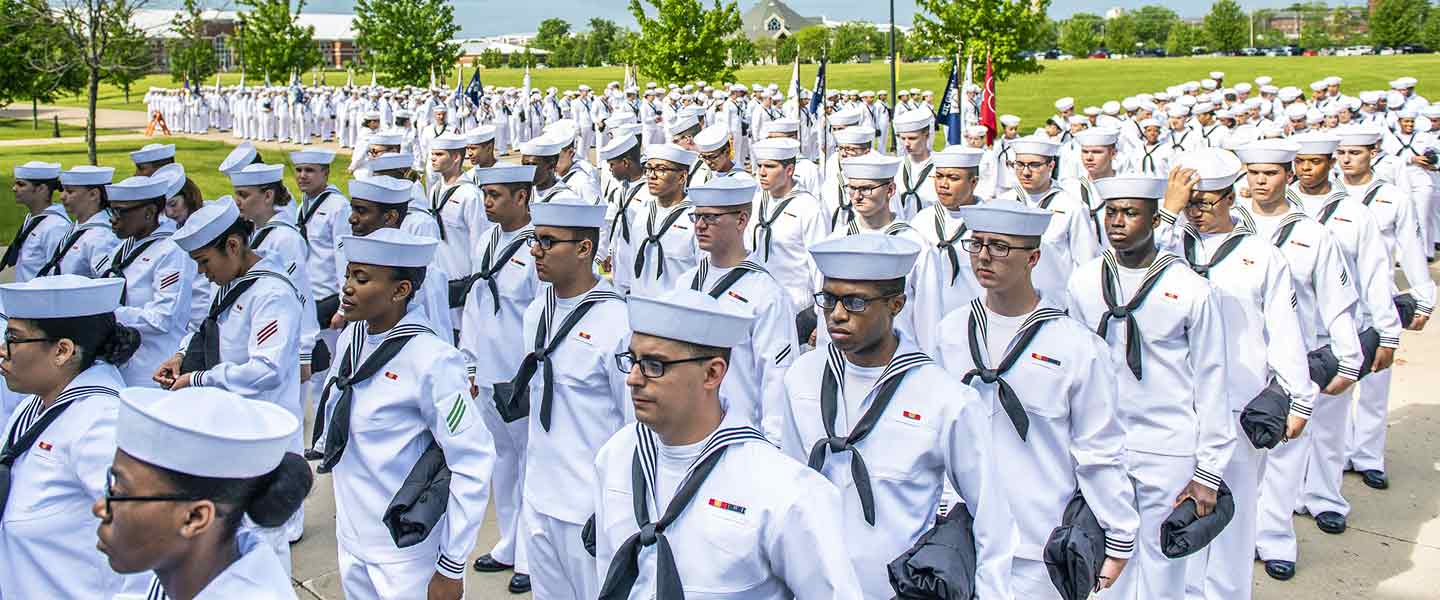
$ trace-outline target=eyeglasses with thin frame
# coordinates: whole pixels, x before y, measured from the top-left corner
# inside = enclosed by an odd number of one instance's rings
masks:
[[[532,248],[538,245],[542,250],[547,251],[551,250],[555,244],[578,243],[585,239],[560,239],[549,237],[530,237],[525,240],[526,246]]]
[[[177,494],[141,496],[127,495],[117,495],[113,493],[114,470],[106,470],[106,483],[104,491],[105,508],[107,516],[113,516],[112,504],[118,502],[182,502],[197,501],[206,499],[198,496]]]
[[[671,173],[686,171],[684,169],[669,167],[659,167],[645,166],[643,169],[644,174],[649,175],[665,176]]]
[[[813,300],[817,306],[829,312],[838,304],[844,307],[847,312],[854,313],[864,312],[872,302],[891,298],[900,294],[890,294],[872,297],[866,297],[855,295],[837,296],[828,292],[821,291],[813,294]]]
[[[698,224],[702,221],[708,226],[712,226],[718,223],[722,216],[741,213],[741,210],[728,211],[715,213],[697,213],[693,212],[686,214],[692,224]]]
[[[886,187],[883,183],[882,185],[868,186],[860,186],[848,185],[844,187],[850,196],[870,196],[874,195],[876,191]]]
[[[711,152],[700,154],[700,158],[708,162],[716,160],[724,156],[728,155],[728,148],[722,148],[722,149]]]
[[[1024,246],[1013,246],[1005,242],[996,240],[985,242],[976,239],[970,238],[962,240],[960,243],[963,250],[970,254],[976,255],[980,254],[982,250],[988,248],[991,256],[995,258],[1004,258],[1008,256],[1012,250],[1034,250],[1038,247]]]
[[[1199,211],[1210,212],[1214,210],[1215,208],[1224,198],[1222,198],[1211,201],[1195,200],[1188,202],[1185,206],[1185,210],[1190,211]]]
[[[638,364],[643,376],[649,379],[655,379],[663,376],[669,366],[674,365],[707,360],[720,357],[711,355],[690,357],[681,359],[667,360],[652,358],[639,358],[632,352],[623,352],[615,355],[616,366],[619,371],[626,374],[631,373]]]
[[[1013,161],[1010,164],[1014,169],[1024,171],[1040,171],[1049,167],[1051,163],[1048,161],[1031,162]]]
[[[58,338],[48,337],[40,337],[24,338],[15,336],[6,331],[3,338],[7,357],[11,357],[14,355],[13,350],[13,345],[41,342],[53,342],[58,340]]]

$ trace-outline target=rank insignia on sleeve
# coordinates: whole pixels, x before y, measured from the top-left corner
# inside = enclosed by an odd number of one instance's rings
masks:
[[[448,432],[452,435],[456,435],[464,431],[473,422],[473,418],[469,418],[469,406],[465,399],[463,394],[456,394],[453,402],[448,412],[446,419],[446,425]]]

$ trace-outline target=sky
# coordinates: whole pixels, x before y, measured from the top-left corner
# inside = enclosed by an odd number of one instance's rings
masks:
[[[517,3],[512,0],[451,0],[462,28],[461,37],[480,37],[505,34],[534,32],[541,20],[556,16],[564,17],[576,29],[584,29],[584,23],[593,17],[610,19],[625,27],[635,27],[635,22],[628,10],[629,0],[545,0],[533,3]],[[882,0],[783,0],[793,9],[803,15],[838,20],[868,20],[888,22],[888,4]],[[1058,20],[1077,12],[1102,14],[1112,7],[1132,9],[1147,4],[1166,5],[1184,17],[1201,16],[1208,11],[1209,3],[1205,1],[1163,0],[1051,0],[1050,17]],[[353,12],[354,0],[307,0],[305,11],[344,13]],[[896,22],[904,26],[910,25],[916,8],[915,0],[895,0]],[[1247,9],[1284,7],[1296,0],[1240,0],[1241,6]],[[207,0],[206,4],[213,8],[233,8],[233,3],[226,0]],[[156,8],[177,6],[177,0],[155,0],[147,6]],[[1343,4],[1364,5],[1363,0],[1328,0],[1333,7]],[[738,0],[742,13],[758,0]]]

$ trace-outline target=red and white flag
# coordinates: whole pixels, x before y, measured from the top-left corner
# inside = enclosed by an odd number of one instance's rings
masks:
[[[998,127],[997,106],[995,94],[996,86],[992,61],[990,55],[987,53],[986,64],[986,70],[980,108],[979,124],[987,128],[986,146],[989,146],[1000,133]]]

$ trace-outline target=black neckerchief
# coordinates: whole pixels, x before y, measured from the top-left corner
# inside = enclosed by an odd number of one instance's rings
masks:
[[[710,258],[707,256],[700,261],[695,274],[690,284],[690,289],[698,291],[704,291],[714,298],[718,298],[749,272],[764,273],[768,272],[764,267],[757,263],[747,260],[743,260],[717,282],[708,291],[701,288],[708,277],[710,266]]]
[[[916,212],[921,208],[921,199],[918,193],[919,190],[929,176],[934,166],[933,162],[925,166],[920,172],[918,178],[918,182],[911,182],[910,161],[906,160],[902,166],[902,176],[903,188],[900,200],[900,205],[902,209],[913,200]]]
[[[791,193],[780,200],[778,205],[772,211],[770,202],[772,199],[768,191],[762,192],[759,218],[755,220],[755,226],[752,230],[752,247],[761,249],[763,240],[763,260],[768,261],[770,254],[770,248],[773,237],[773,226],[796,196],[798,190],[792,189]]]
[[[534,237],[533,229],[521,229],[513,239],[496,256],[497,248],[502,232],[500,227],[497,223],[493,227],[484,251],[479,271],[469,276],[457,280],[451,288],[452,293],[448,304],[453,308],[463,306],[475,282],[485,279],[494,307],[494,315],[500,312],[500,303],[498,285],[494,278],[499,272],[528,240]]]
[[[638,194],[642,187],[641,182],[620,182],[623,196],[618,203],[617,213],[611,224],[610,239],[613,243],[617,224],[622,237],[626,243],[630,243],[630,222],[628,214],[628,208]]]
[[[597,286],[582,296],[578,303],[551,336],[551,329],[557,308],[557,297],[553,287],[547,287],[545,298],[546,303],[536,330],[536,336],[532,345],[532,351],[525,356],[512,382],[512,396],[509,400],[509,414],[520,415],[529,413],[529,384],[538,369],[542,372],[542,395],[539,416],[542,429],[549,432],[553,405],[554,369],[549,357],[567,337],[569,333],[594,306],[606,301],[625,301],[620,295],[608,289],[601,289]]]
[[[969,229],[963,221],[957,228],[953,235],[947,236],[945,232],[944,216],[941,211],[949,210],[937,203],[934,207],[934,226],[938,241],[936,248],[944,251],[952,270],[952,275],[949,282],[952,286],[957,279],[961,268],[958,254],[954,246]]]
[[[666,217],[660,223],[661,227],[658,234],[655,229],[659,206],[659,200],[651,203],[646,226],[646,236],[639,246],[634,265],[634,278],[639,279],[642,275],[646,258],[646,248],[653,244],[657,252],[657,280],[663,277],[665,256],[662,239],[665,234],[692,205],[688,200],[683,200],[672,207]]]
[[[1176,255],[1165,253],[1159,254],[1148,268],[1140,286],[1130,300],[1123,305],[1118,303],[1119,285],[1117,273],[1119,268],[1113,249],[1108,249],[1102,254],[1101,281],[1102,297],[1108,310],[1100,316],[1096,332],[1102,339],[1107,337],[1109,321],[1113,318],[1123,319],[1126,324],[1126,359],[1127,365],[1138,381],[1142,376],[1142,350],[1138,323],[1133,313],[1139,310],[1168,267],[1180,260]]]
[[[299,292],[286,276],[270,271],[257,269],[248,272],[220,288],[212,299],[211,305],[198,330],[193,333],[183,358],[181,368],[182,373],[207,370],[212,368],[221,362],[220,351],[220,336],[218,318],[245,294],[256,281],[263,277],[268,277],[281,281],[299,296]]]
[[[307,225],[321,206],[335,190],[328,187],[317,197],[306,202],[303,210],[301,216],[298,221],[298,228],[302,237],[309,243]]]
[[[158,230],[141,239],[128,238],[112,256],[109,267],[100,275],[100,279],[112,277],[125,278],[124,271],[136,261],[148,248],[162,239],[169,237],[174,232],[167,230]],[[121,304],[125,304],[128,297],[128,279],[126,286],[122,289]]]
[[[432,198],[431,207],[427,212],[432,216],[436,223],[439,230],[440,238],[442,242],[446,240],[446,229],[442,217],[442,210],[445,205],[460,187],[460,183],[458,180],[456,184],[442,190],[437,190],[431,194]],[[439,185],[443,188],[444,184],[443,175],[440,180]]]
[[[1141,163],[1141,168],[1142,172],[1146,172],[1153,173],[1156,169],[1155,158],[1154,160],[1153,154],[1164,146],[1158,143],[1152,148],[1146,149],[1142,147],[1144,154]]]
[[[423,333],[434,334],[429,328],[418,324],[399,324],[389,330],[381,343],[362,363],[360,359],[366,336],[367,322],[352,323],[352,340],[338,366],[337,372],[329,378],[316,410],[317,419],[325,425],[315,427],[312,436],[312,445],[317,445],[324,439],[322,458],[316,469],[318,473],[329,473],[342,457],[349,440],[351,410],[353,406],[354,386],[371,378],[399,354],[410,340]],[[338,390],[339,394],[327,420],[326,413],[333,390]]]
[[[37,276],[59,275],[61,263],[66,253],[75,246],[87,231],[94,229],[111,229],[110,223],[88,223],[77,226],[68,235],[51,258],[38,272]]]
[[[41,222],[50,215],[42,211],[40,214],[28,217],[23,227],[19,229],[14,239],[0,261],[0,268],[14,267],[18,262],[21,248]]]
[[[1253,233],[1250,227],[1242,220],[1227,235],[1208,262],[1201,262],[1198,257],[1198,247],[1201,233],[1193,225],[1187,221],[1183,228],[1184,235],[1182,239],[1186,260],[1193,271],[1202,277],[1209,279],[1209,272],[1223,261],[1243,242],[1245,237]]]
[[[979,297],[971,301],[971,313],[968,323],[968,342],[970,354],[974,367],[964,375],[962,382],[968,385],[977,375],[985,384],[998,384],[998,397],[1001,405],[1014,426],[1022,441],[1027,439],[1029,420],[1023,405],[1015,391],[1003,377],[1023,355],[1025,350],[1046,322],[1065,317],[1066,313],[1058,309],[1045,307],[1037,308],[1022,324],[1007,351],[996,368],[987,368],[980,346],[988,338],[987,317],[983,302]]]

